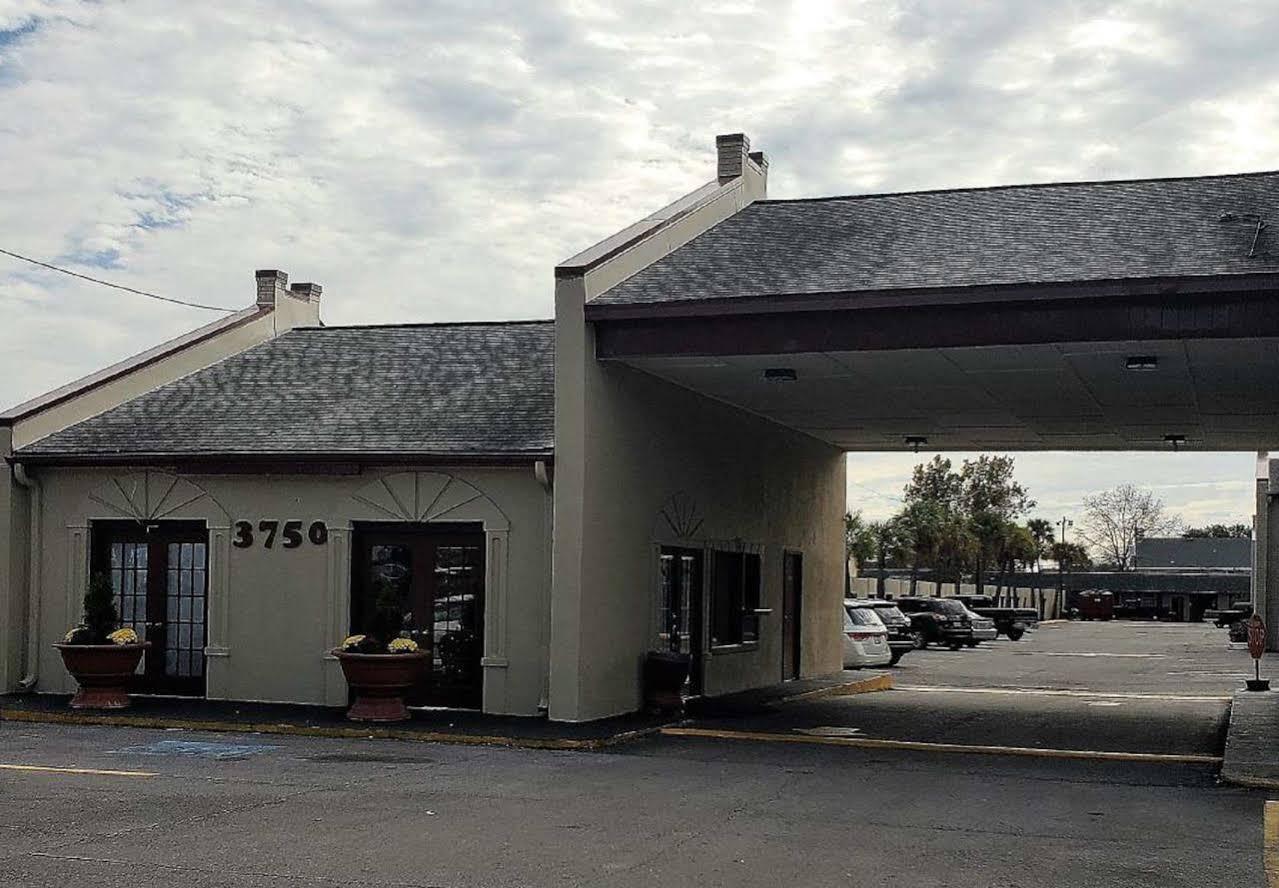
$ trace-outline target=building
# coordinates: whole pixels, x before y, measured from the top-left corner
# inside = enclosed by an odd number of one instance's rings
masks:
[[[1253,553],[1252,539],[1246,538],[1158,538],[1152,537],[1137,540],[1133,570],[1148,572],[1159,571],[1173,571],[1184,572],[1201,570],[1218,572],[1251,570]]]
[[[320,287],[259,271],[254,307],[0,416],[0,446],[11,468],[0,482],[0,687],[68,691],[70,683],[48,646],[77,618],[77,602],[92,571],[111,572],[125,616],[156,639],[145,676],[155,690],[236,699],[341,704],[347,692],[328,650],[359,625],[373,576],[395,576],[410,586],[416,631],[433,647],[434,669],[418,700],[576,722],[636,710],[644,653],[677,642],[693,654],[692,691],[712,695],[839,670],[846,451],[897,449],[1265,449],[1279,427],[1279,398],[1239,380],[1279,370],[1279,243],[1272,228],[1249,223],[1279,198],[1279,174],[963,190],[805,200],[766,200],[768,161],[739,134],[719,137],[714,180],[556,267],[554,322],[333,328],[319,326]]]

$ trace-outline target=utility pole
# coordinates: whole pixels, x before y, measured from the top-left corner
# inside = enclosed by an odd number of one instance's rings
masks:
[[[1058,603],[1059,615],[1066,610],[1066,603],[1064,585],[1064,561],[1059,556],[1058,561],[1059,583]],[[1060,528],[1060,543],[1063,547],[1066,542],[1066,537],[1067,529],[1073,526],[1073,521],[1064,516],[1058,524]]]

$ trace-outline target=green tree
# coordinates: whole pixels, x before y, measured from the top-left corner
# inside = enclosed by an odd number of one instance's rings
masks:
[[[1009,525],[1036,505],[1026,490],[1014,477],[1015,462],[1012,456],[982,455],[974,460],[965,460],[959,475],[959,500],[961,510],[971,523],[973,533],[977,540],[974,575],[978,595],[983,593],[984,565],[999,562],[1009,534]]]
[[[1189,528],[1183,532],[1182,536],[1187,539],[1206,538],[1252,538],[1252,527],[1247,524],[1239,523],[1228,525],[1217,523],[1198,528]]]
[[[1086,570],[1092,566],[1092,560],[1085,546],[1077,543],[1059,542],[1051,545],[1051,558],[1058,563],[1059,570],[1066,571]]]
[[[876,555],[877,541],[871,525],[865,521],[860,510],[855,512],[846,512],[844,520],[845,555],[845,597],[850,596],[852,572],[850,566],[850,561],[854,562],[860,567]]]

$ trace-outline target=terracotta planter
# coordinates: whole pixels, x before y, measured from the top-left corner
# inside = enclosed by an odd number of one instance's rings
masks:
[[[404,703],[405,694],[422,676],[429,655],[423,651],[393,654],[373,654],[351,653],[336,649],[331,652],[340,661],[347,683],[356,697],[346,716],[349,720],[367,722],[395,722],[407,720],[410,715]]]
[[[648,708],[664,711],[677,711],[683,709],[683,689],[691,668],[691,658],[689,654],[660,651],[650,651],[645,657],[643,673],[643,685],[645,701]]]
[[[58,643],[53,646],[59,650],[66,668],[78,683],[79,688],[69,705],[77,709],[122,709],[131,706],[127,687],[149,642],[127,645],[78,645]]]

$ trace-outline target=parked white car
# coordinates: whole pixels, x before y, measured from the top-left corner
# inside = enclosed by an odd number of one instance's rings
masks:
[[[860,668],[868,666],[880,666],[889,664],[893,656],[888,641],[888,630],[878,615],[870,608],[844,606],[844,617],[843,664],[845,668]]]

